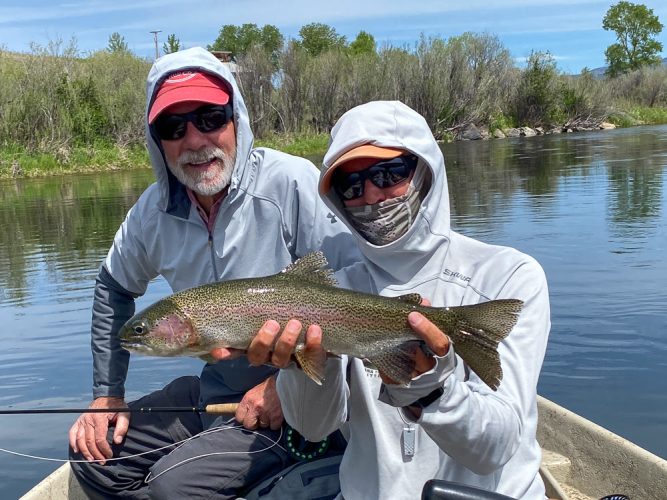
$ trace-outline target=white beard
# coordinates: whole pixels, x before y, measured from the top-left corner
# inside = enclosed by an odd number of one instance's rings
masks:
[[[209,147],[194,151],[187,151],[180,155],[176,162],[168,164],[169,169],[180,182],[195,193],[204,196],[212,196],[224,190],[230,184],[236,158],[236,150],[231,151],[227,154],[221,149],[217,147]],[[189,163],[197,164],[212,160],[217,159],[215,167],[200,171],[195,168],[187,167]]]

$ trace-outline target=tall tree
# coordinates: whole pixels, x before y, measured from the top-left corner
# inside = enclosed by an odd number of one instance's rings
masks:
[[[374,37],[370,34],[362,30],[358,34],[355,40],[350,43],[349,48],[352,55],[371,54],[376,52],[376,43]]]
[[[608,65],[607,75],[614,76],[635,70],[643,66],[658,64],[661,60],[659,55],[664,47],[654,38],[662,32],[663,27],[657,16],[653,14],[653,10],[648,8],[644,5],[623,1],[610,7],[603,20],[603,29],[615,31],[617,43],[612,44],[606,49],[605,54]]]
[[[238,32],[239,28],[235,25],[224,25],[220,30],[217,38],[213,43],[207,46],[207,50],[224,51],[228,51],[236,54],[238,50]]]
[[[118,33],[119,32],[115,32],[110,35],[108,42],[107,51],[113,54],[122,54],[129,53],[129,49],[128,45],[123,36]]]
[[[275,58],[282,47],[284,39],[278,28],[272,25],[265,25],[261,29],[255,24],[247,23],[240,26],[232,25],[224,25],[221,29],[214,43],[206,47],[210,50],[216,50],[232,52],[233,56],[241,56],[247,54],[250,49],[254,46],[259,46],[268,54]]]
[[[312,56],[316,56],[328,50],[345,47],[346,41],[345,37],[338,34],[334,28],[322,23],[311,23],[303,26],[299,31],[299,35],[301,38],[300,45]]]
[[[181,49],[181,45],[180,41],[175,34],[168,35],[167,40],[163,45],[162,49],[164,54],[168,54],[177,52]]]
[[[266,53],[271,55],[276,61],[284,43],[284,38],[277,27],[273,25],[263,25],[261,32],[261,44]]]

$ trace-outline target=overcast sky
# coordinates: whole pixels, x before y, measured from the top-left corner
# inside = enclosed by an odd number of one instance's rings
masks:
[[[252,23],[259,25],[270,24],[277,26],[286,38],[298,38],[299,27],[312,22],[327,23],[350,41],[362,30],[372,33],[379,45],[413,46],[421,34],[446,38],[468,32],[495,34],[520,64],[532,51],[549,51],[556,59],[560,69],[568,73],[578,73],[584,66],[592,69],[605,65],[604,52],[607,46],[614,42],[614,34],[602,30],[602,20],[609,7],[618,2],[593,0],[367,0],[300,0],[277,2],[265,0],[204,0],[198,1],[172,0],[74,0],[67,2],[52,0],[2,0],[0,7],[0,46],[7,50],[28,52],[31,42],[43,45],[59,39],[68,42],[74,37],[80,53],[106,48],[110,33],[119,32],[136,55],[153,58],[155,51],[152,30],[161,30],[158,36],[160,49],[168,34],[175,34],[185,48],[214,42],[222,25]],[[652,9],[662,23],[667,25],[667,0],[648,0],[641,3]],[[666,48],[661,57],[667,57],[667,27],[658,38]]]

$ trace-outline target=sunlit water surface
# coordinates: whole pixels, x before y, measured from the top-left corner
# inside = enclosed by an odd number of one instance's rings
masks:
[[[667,127],[643,127],[623,130],[544,137],[449,144],[443,147],[447,164],[454,227],[462,233],[492,243],[513,246],[537,258],[546,271],[550,288],[553,326],[538,389],[541,394],[631,440],[661,457],[667,457],[667,273]],[[97,270],[126,211],[152,180],[151,171],[29,180],[5,181],[0,184],[0,356],[0,408],[46,408],[87,406],[91,396],[91,361],[89,331],[93,285]],[[0,416],[0,448],[57,459],[66,458],[67,432],[76,415]],[[198,374],[203,362],[191,359],[134,357],[130,366],[127,385],[128,399],[158,388],[181,374]],[[0,453],[0,486],[4,498],[17,498],[60,464]],[[165,282],[158,278],[138,303],[138,309],[171,292]]]

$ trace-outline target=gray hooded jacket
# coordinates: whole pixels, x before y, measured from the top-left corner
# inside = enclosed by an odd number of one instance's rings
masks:
[[[364,257],[362,261],[337,273],[341,286],[387,296],[417,292],[437,306],[472,304],[499,298],[518,298],[526,303],[516,326],[499,348],[504,377],[497,392],[490,390],[455,354],[455,347],[437,361],[434,369],[415,378],[408,387],[384,386],[376,371],[357,359],[328,359],[324,387],[317,387],[297,369],[282,370],[278,377],[278,390],[286,420],[309,440],[319,440],[340,426],[349,430],[349,442],[340,469],[342,494],[346,500],[379,498],[418,499],[424,482],[432,478],[448,479],[523,499],[544,499],[544,487],[538,472],[542,453],[535,438],[537,420],[536,387],[551,325],[547,286],[544,273],[536,260],[511,248],[489,245],[466,237],[451,230],[447,183],[443,155],[423,117],[399,102],[373,102],[354,108],[343,115],[332,130],[332,143],[324,159],[325,170],[344,152],[364,143],[405,149],[420,157],[420,168],[431,169],[431,186],[414,221],[407,233],[388,245],[374,246],[353,230]],[[444,387],[444,395],[424,409],[421,418],[414,422],[403,408],[439,387]],[[331,191],[322,194],[334,213],[347,222],[338,197]],[[415,431],[415,456],[404,452],[405,428]]]
[[[144,293],[150,280],[161,274],[175,291],[215,281],[262,276],[277,273],[297,258],[311,251],[322,250],[337,268],[359,259],[354,241],[344,225],[333,216],[317,195],[318,170],[310,161],[269,149],[253,148],[253,138],[245,105],[234,78],[226,67],[203,48],[193,48],[162,57],[154,63],[147,80],[146,137],[156,182],[148,187],[128,213],[117,234],[99,274],[93,308],[92,343],[94,366],[94,396],[122,396],[130,355],[120,348],[117,330],[134,312],[134,298]],[[222,202],[211,233],[188,198],[184,187],[168,170],[160,145],[147,121],[148,112],[157,89],[170,73],[188,69],[208,72],[227,82],[232,90],[237,149],[236,161],[228,193]],[[245,392],[266,378],[273,370],[266,367],[249,367],[246,357],[205,366],[201,376],[202,402],[239,400]]]

